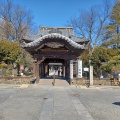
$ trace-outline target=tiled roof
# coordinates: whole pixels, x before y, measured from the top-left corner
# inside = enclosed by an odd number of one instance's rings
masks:
[[[72,46],[75,48],[80,49],[87,49],[84,44],[82,45],[79,44],[72,40],[72,39],[65,36],[59,33],[52,33],[42,36],[40,36],[33,41],[29,43],[25,43],[23,47],[33,47],[38,45],[39,43],[40,45],[40,41],[41,43],[44,39],[49,38],[58,38],[63,39],[67,42]],[[57,42],[57,41],[56,40],[56,42]]]
[[[89,41],[89,40],[85,38],[79,37],[72,35],[74,36],[69,37],[75,42],[79,42],[77,43],[81,42],[84,42]]]
[[[35,41],[36,39],[40,39],[39,38],[48,34],[54,33],[58,33],[65,36],[69,38],[75,42],[84,42],[89,40],[87,39],[78,37],[74,35],[74,32],[72,27],[60,27],[56,28],[50,27],[40,27],[40,29],[36,35],[26,35],[23,39],[23,40],[30,41]]]

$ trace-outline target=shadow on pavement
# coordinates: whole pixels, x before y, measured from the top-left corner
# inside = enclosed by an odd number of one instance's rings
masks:
[[[111,104],[118,105],[120,106],[120,102],[115,102]]]

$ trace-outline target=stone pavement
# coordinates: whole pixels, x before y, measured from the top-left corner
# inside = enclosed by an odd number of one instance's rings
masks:
[[[74,85],[76,88],[81,89],[115,89],[120,88],[120,86],[111,86],[99,85],[95,85],[88,87],[87,87],[84,85]]]
[[[93,120],[93,119],[86,109],[85,108],[77,97],[80,95],[74,93],[71,89],[70,87],[65,87],[67,88],[61,87],[50,87],[44,99],[45,99],[43,106],[42,111],[40,114],[40,116],[39,120]]]
[[[118,86],[94,86],[89,88],[85,88],[85,85],[84,88],[77,87],[77,89],[72,89],[75,93],[80,95],[78,99],[79,99],[84,106],[92,116],[95,120],[120,120],[120,87]]]
[[[72,87],[68,85],[68,82],[63,88],[62,86],[63,80],[61,84],[57,84],[57,86],[47,85],[41,85],[37,84],[31,85],[28,86],[28,85],[17,86],[7,85],[3,87],[0,87],[0,120],[93,120],[92,116],[89,113],[78,98],[79,96],[79,94],[74,93],[73,90],[77,88],[73,87]]]
[[[55,86],[57,86],[61,87],[59,86],[64,87],[68,87],[69,85],[69,84],[66,80],[60,79],[55,79]],[[40,79],[39,85],[43,85],[47,86],[45,85],[52,86],[53,86],[52,81],[53,83],[53,79]]]
[[[55,86],[52,86],[52,80],[49,81],[44,81],[39,84],[25,85],[10,85],[0,84],[0,120],[94,120],[106,120],[119,120],[120,118],[120,113],[119,115],[120,107],[120,87],[118,86],[92,86],[89,88],[84,87],[86,86],[69,86],[69,85],[66,81],[57,79]],[[63,87],[62,84],[66,84]]]

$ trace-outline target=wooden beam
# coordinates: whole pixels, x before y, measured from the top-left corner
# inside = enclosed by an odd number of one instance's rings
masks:
[[[49,50],[45,49],[41,49],[42,52],[69,52],[69,50],[53,50],[47,49]]]

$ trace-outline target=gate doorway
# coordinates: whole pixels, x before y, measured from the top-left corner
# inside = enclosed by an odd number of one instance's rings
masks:
[[[67,79],[67,73],[68,67],[66,61],[64,59],[56,58],[46,58],[39,66],[39,75],[41,79],[44,78],[49,79],[53,77],[55,75],[56,78],[61,79]]]

